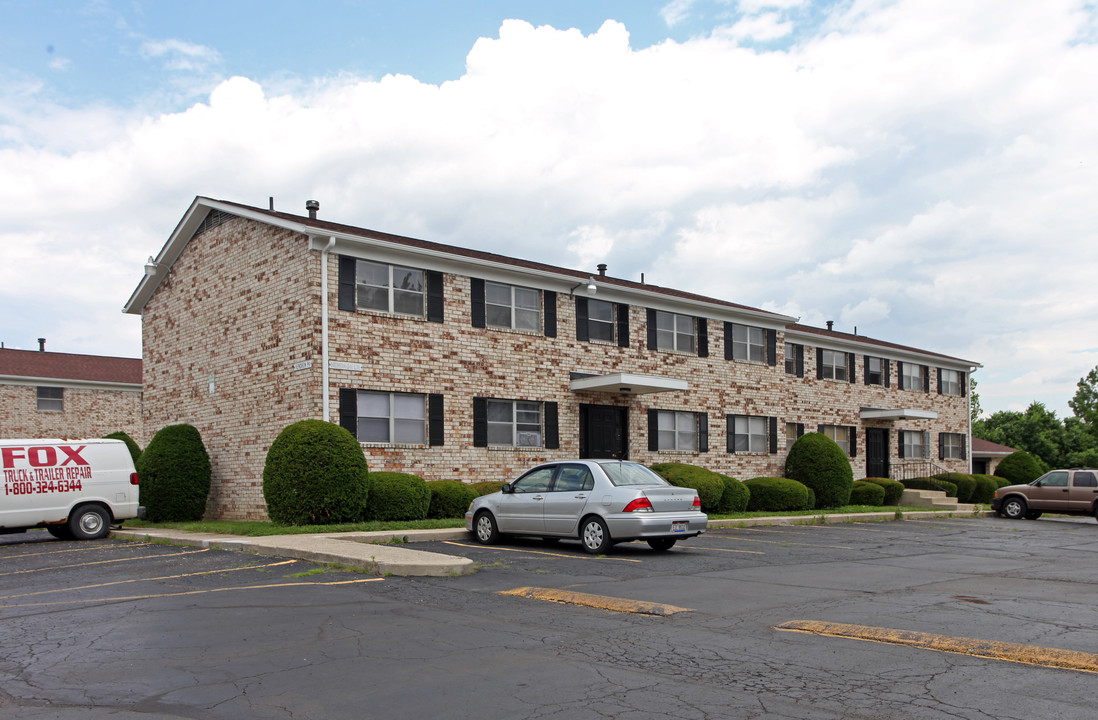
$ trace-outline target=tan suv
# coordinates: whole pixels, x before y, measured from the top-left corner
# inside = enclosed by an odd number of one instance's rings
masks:
[[[1052,470],[1029,484],[1008,486],[997,490],[990,507],[1002,516],[1013,519],[1036,519],[1046,512],[1073,515],[1090,515],[1098,518],[1098,470],[1094,469]]]

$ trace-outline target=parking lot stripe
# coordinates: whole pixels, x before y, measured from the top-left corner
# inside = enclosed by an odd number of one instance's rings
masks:
[[[756,554],[761,555],[766,553],[762,551],[757,551],[734,549],[711,547],[707,545],[700,546],[707,551],[711,550],[715,551],[748,554]]]
[[[260,565],[253,565],[165,576],[149,578],[138,578],[87,585],[2,596],[0,596],[0,600],[41,595],[62,592],[67,592],[140,582],[147,582],[168,580],[194,576],[211,575],[246,570],[275,567],[300,562],[295,559]]]
[[[527,550],[519,548],[510,548],[498,546],[488,546],[458,543],[453,541],[444,541],[445,544],[461,547],[477,548],[524,553],[572,559],[603,560],[613,560],[627,562],[642,562],[636,559],[607,556],[598,556],[586,555],[553,553],[544,551],[531,550]]]
[[[1098,673],[1098,655],[1088,653],[1020,644],[950,636],[878,627],[816,621],[794,620],[775,626],[777,630],[807,633],[811,634],[909,646],[919,648],[1038,666]]]
[[[54,566],[24,570],[13,571],[0,573],[0,577],[11,575],[33,573],[53,570],[64,569],[122,562],[132,562],[136,560],[154,559],[194,554],[206,552],[210,549],[208,547],[200,550],[186,551],[183,552],[144,556],[135,558],[120,558],[116,559],[79,563],[70,565]]]
[[[62,550],[54,550],[43,552],[12,555],[9,557],[25,558],[76,552],[86,552],[94,550],[102,550],[117,549],[120,545],[90,545]],[[153,543],[133,543],[132,547],[141,547],[150,545]]]
[[[521,587],[510,590],[501,591],[497,594],[569,604],[628,613],[666,616],[684,612],[693,612],[691,608],[684,608],[662,603],[638,601],[551,588]]]
[[[710,537],[718,537],[721,539],[736,542],[749,542],[770,544],[834,549],[854,550],[858,548],[846,546],[825,545],[816,543],[801,543],[773,540],[766,540],[746,538],[737,536],[718,536],[714,535]]]

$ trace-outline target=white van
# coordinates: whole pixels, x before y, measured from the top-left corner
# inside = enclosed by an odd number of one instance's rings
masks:
[[[92,539],[106,537],[111,526],[129,518],[144,517],[144,508],[139,506],[139,489],[138,478],[128,447],[120,440],[97,439],[77,440],[43,439],[0,439],[0,470],[2,474],[3,494],[0,498],[0,533],[13,533],[36,527],[44,527],[55,537],[66,539]]]

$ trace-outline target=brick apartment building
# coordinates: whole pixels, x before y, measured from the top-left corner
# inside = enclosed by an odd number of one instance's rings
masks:
[[[357,434],[372,469],[406,471],[432,479],[505,480],[536,461],[566,457],[626,457],[646,464],[669,461],[693,463],[741,478],[782,474],[787,446],[802,432],[825,431],[847,451],[856,477],[925,474],[929,463],[944,470],[968,471],[970,444],[968,374],[979,364],[946,355],[797,323],[794,318],[692,293],[358,228],[306,217],[200,197],[195,199],[127,302],[125,311],[143,316],[144,424],[150,434],[170,423],[188,422],[199,428],[213,463],[210,515],[222,518],[264,517],[261,474],[267,450],[283,427],[302,418],[331,419]]]
[[[44,348],[44,340],[40,340],[40,351],[0,348],[0,438],[79,438],[98,437],[121,430],[143,443],[141,415],[142,381],[142,363],[140,359],[48,352]]]

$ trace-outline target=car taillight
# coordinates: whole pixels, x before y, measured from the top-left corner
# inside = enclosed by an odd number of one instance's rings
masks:
[[[695,496],[694,500],[693,501],[693,507],[698,508],[700,509],[701,505],[700,496]]]
[[[633,500],[624,508],[622,512],[653,512],[652,502],[646,497],[641,497]]]
[[[130,484],[135,486],[139,485],[139,478],[137,472],[131,473],[130,478]]]

